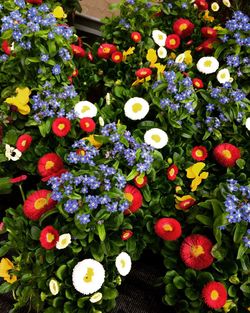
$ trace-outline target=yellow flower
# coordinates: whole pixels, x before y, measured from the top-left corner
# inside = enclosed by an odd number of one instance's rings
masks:
[[[201,162],[198,162],[186,169],[187,174],[187,178],[192,178],[193,180],[191,184],[191,191],[196,191],[197,188],[201,183],[203,179],[207,179],[208,175],[208,172],[202,172],[200,175],[200,173],[205,166],[205,163]]]
[[[170,59],[176,59],[176,54],[173,52],[171,52],[169,56]]]
[[[16,91],[17,95],[6,99],[5,102],[11,105],[13,105],[17,107],[19,113],[23,114],[21,115],[26,115],[30,113],[30,108],[28,104],[29,102],[29,97],[31,93],[30,89],[26,87],[24,88],[16,88]]]
[[[166,66],[159,63],[155,63],[154,66],[156,69],[157,67],[157,74],[163,73],[166,67]]]
[[[214,17],[213,16],[209,16],[209,11],[207,10],[205,10],[205,15],[203,17],[204,20],[209,22],[213,22],[214,21]]]
[[[187,65],[192,64],[193,59],[191,54],[191,50],[186,50],[184,53],[185,58],[184,61]]]
[[[157,54],[155,50],[151,48],[151,49],[148,50],[146,57],[147,61],[151,62],[150,63],[150,67],[154,65],[157,61]]]
[[[123,61],[126,61],[128,55],[132,55],[134,53],[135,47],[130,47],[127,51],[123,51]]]
[[[95,135],[89,135],[88,137],[84,137],[83,140],[88,140],[92,146],[93,145],[95,148],[99,149],[102,145],[102,143],[100,141],[96,140],[96,137],[99,137]]]
[[[1,277],[6,281],[11,284],[15,282],[17,280],[17,276],[9,274],[9,270],[12,270],[14,268],[14,264],[7,258],[2,258],[0,264],[0,277]]]
[[[62,7],[61,6],[57,6],[53,11],[52,14],[55,16],[53,17],[60,19],[65,18],[67,17],[67,13],[66,15]]]
[[[224,30],[226,29],[220,26],[221,25],[217,25],[213,27],[215,30],[220,30],[218,31],[223,30]]]

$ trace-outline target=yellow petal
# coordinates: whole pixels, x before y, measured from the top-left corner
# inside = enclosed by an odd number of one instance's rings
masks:
[[[189,199],[193,199],[196,200],[194,198],[189,195],[185,195],[181,197],[179,197],[175,195],[176,200],[180,201],[179,202],[188,200]]]
[[[151,48],[148,50],[148,52],[146,56],[147,62],[148,60],[151,64],[149,65],[152,66],[156,63],[157,59],[157,55],[156,50],[155,50]]]
[[[188,168],[189,169],[186,169],[187,174],[187,178],[196,178],[204,167],[205,167],[205,163],[201,162],[198,162],[196,163]]]
[[[166,67],[166,66],[159,63],[155,63],[154,66],[155,67],[157,68],[157,73],[160,74],[158,73],[163,73]]]
[[[203,179],[207,179],[207,178],[209,174],[208,172],[203,172],[200,174],[200,178]]]
[[[191,191],[196,191],[196,190],[198,186],[202,181],[202,180],[199,176],[197,177],[192,181],[191,186]]]
[[[135,80],[132,84],[132,86],[135,86],[139,84],[144,82],[144,78],[141,79],[137,78],[136,81]]]
[[[54,17],[59,19],[66,18],[67,16],[64,11],[62,7],[61,6],[57,6],[53,11],[53,13],[51,13],[55,16]]]
[[[29,105],[24,105],[26,106],[19,106],[17,107],[20,114],[24,115],[28,115],[29,114],[31,110]]]
[[[191,54],[191,50],[187,50],[184,52],[185,58],[184,60],[187,65],[192,64],[193,59]]]
[[[98,137],[95,135],[89,135],[88,137],[84,137],[83,140],[88,140],[90,143],[91,144],[96,148],[98,149],[99,148],[102,146],[102,143],[98,141],[97,141],[95,137]]]

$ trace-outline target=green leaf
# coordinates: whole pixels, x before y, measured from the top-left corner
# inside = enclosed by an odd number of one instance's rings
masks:
[[[0,294],[4,294],[10,292],[12,288],[12,284],[10,284],[6,282],[5,282],[1,284],[0,287]]]
[[[237,260],[241,259],[248,249],[243,242],[239,247],[237,254]]]
[[[0,257],[4,256],[10,249],[10,246],[7,244],[3,245],[0,249]]]
[[[64,264],[60,266],[56,272],[56,276],[62,281],[67,277],[67,272],[66,274],[67,270],[67,265]]]
[[[106,232],[104,224],[97,224],[97,229],[99,237],[101,241],[104,241],[106,237]]]
[[[31,229],[31,238],[34,240],[39,240],[40,235],[41,231],[40,228],[39,228],[36,226],[32,226]]]
[[[235,243],[239,243],[241,242],[243,237],[246,233],[247,229],[247,223],[243,223],[243,222],[241,223],[237,223],[235,227],[234,233],[233,240]]]
[[[197,291],[192,288],[186,288],[185,290],[185,294],[187,298],[193,301],[199,299],[200,295]]]
[[[182,289],[186,286],[185,281],[185,279],[183,277],[179,276],[175,276],[173,280],[173,282],[177,289]]]
[[[103,289],[103,299],[106,300],[110,300],[114,299],[118,296],[118,292],[117,289],[113,288],[111,288],[104,286]]]
[[[241,169],[244,169],[245,165],[246,162],[242,159],[238,159],[236,162],[237,166]]]
[[[133,179],[138,175],[138,171],[136,169],[132,169],[132,171],[127,175],[126,180],[127,181],[129,181]]]
[[[211,226],[212,225],[212,221],[210,217],[203,215],[196,215],[195,218],[203,224],[207,226]]]
[[[88,297],[81,297],[79,300],[78,298],[77,305],[79,308],[84,308],[85,304],[85,302],[90,298]]]

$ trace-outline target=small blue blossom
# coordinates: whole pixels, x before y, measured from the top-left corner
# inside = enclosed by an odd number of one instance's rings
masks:
[[[61,72],[61,68],[59,64],[55,64],[57,65],[53,66],[52,71],[53,74],[55,75],[59,75]]]
[[[80,224],[88,224],[90,221],[90,214],[80,214],[78,215],[77,216],[78,221],[79,219]]]
[[[76,200],[67,200],[67,201],[64,206],[64,209],[66,212],[71,214],[78,210],[79,206],[78,201]]]

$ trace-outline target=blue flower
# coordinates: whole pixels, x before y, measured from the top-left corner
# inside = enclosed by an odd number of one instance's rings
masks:
[[[42,54],[40,58],[41,61],[43,62],[47,62],[49,59],[49,55],[47,54]]]
[[[69,200],[65,203],[64,208],[64,209],[66,212],[71,214],[78,210],[79,206],[78,201],[76,200]]]
[[[81,214],[77,215],[77,219],[79,220],[80,224],[86,224],[90,222],[90,214],[82,214],[80,215]]]
[[[59,64],[55,64],[57,65],[53,66],[52,71],[53,74],[55,75],[59,75],[61,72],[61,68]]]

